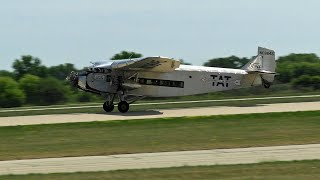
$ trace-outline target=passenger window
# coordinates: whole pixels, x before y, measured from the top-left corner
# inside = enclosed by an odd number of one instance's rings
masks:
[[[178,85],[179,82],[175,81],[171,81],[170,86],[175,87],[179,87],[179,83]]]
[[[179,84],[180,86],[178,87],[183,88],[184,88],[184,82],[180,82]]]
[[[143,78],[139,79],[139,83],[142,84],[146,84],[146,79],[141,79]]]
[[[106,82],[111,82],[111,77],[112,76],[108,75],[106,77]]]
[[[148,85],[152,85],[152,80],[148,79],[146,81],[147,86]]]
[[[157,80],[153,80],[155,79],[151,80],[152,85],[157,85]]]
[[[175,81],[165,80],[151,79],[139,78],[139,84],[151,85],[158,86],[176,87],[180,88],[184,88],[184,82],[182,81]]]

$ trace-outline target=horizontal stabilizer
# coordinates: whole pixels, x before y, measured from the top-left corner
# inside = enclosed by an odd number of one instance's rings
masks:
[[[259,74],[263,80],[270,83],[274,81],[274,78],[276,74],[275,69],[276,69],[275,52],[273,50],[261,47],[259,47],[257,56],[247,63],[242,69],[246,71],[249,74]]]
[[[275,72],[263,70],[258,70],[260,71],[246,71],[250,74],[256,73],[259,74],[272,74],[276,75],[278,73]]]

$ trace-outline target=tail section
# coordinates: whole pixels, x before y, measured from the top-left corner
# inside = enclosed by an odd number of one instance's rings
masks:
[[[275,68],[276,70],[275,52],[272,50],[265,48],[259,47],[258,50],[258,55],[245,65],[242,69],[247,71],[250,74],[258,74],[260,75],[262,84],[266,87],[270,87],[270,84],[274,81],[275,73],[276,75]]]
[[[242,69],[246,70],[249,72],[254,72],[271,73],[275,73],[276,65],[275,56],[275,52],[272,50],[267,49],[265,48],[259,47],[258,50],[258,55],[252,60],[245,65]]]

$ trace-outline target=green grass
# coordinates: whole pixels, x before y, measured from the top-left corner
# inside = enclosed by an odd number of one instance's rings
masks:
[[[253,100],[240,101],[234,100],[236,101],[220,102],[208,102],[190,103],[174,104],[156,105],[152,105],[152,108],[148,105],[137,106],[133,105],[129,108],[131,112],[140,111],[144,111],[152,109],[160,109],[183,108],[201,107],[220,106],[254,106],[260,104],[282,103],[303,102],[307,102],[320,101],[320,97],[310,97],[306,98],[302,97],[301,98],[281,99],[275,99]],[[92,105],[96,105],[100,107],[95,107],[76,109],[70,109],[48,110],[22,111],[12,112],[0,112],[0,117],[19,116],[37,115],[56,114],[84,113],[104,113],[102,106],[103,103],[99,104],[89,104]],[[203,98],[198,99],[194,98],[197,96],[193,96],[193,97],[187,100],[206,100],[210,99],[209,96],[205,99],[201,96]],[[153,101],[142,101],[138,103],[149,102],[166,102],[167,100],[158,101],[160,100]],[[239,96],[238,99],[240,98],[261,97],[259,96],[249,96],[243,97]],[[115,108],[114,112],[118,112],[117,108]],[[180,100],[186,101],[187,99]],[[65,107],[63,106],[56,106],[59,107]],[[215,99],[212,96],[211,99]],[[224,99],[220,97],[219,99]],[[67,106],[70,107],[71,105]],[[228,97],[231,98],[233,97]]]
[[[41,125],[6,127],[0,127],[0,160],[73,156],[96,155],[103,155],[131,153],[170,151],[191,150],[263,146],[298,144],[320,143],[320,111],[312,112],[271,113],[261,114],[231,115],[220,116],[190,117],[155,119],[120,121],[95,122]]]
[[[158,169],[125,170],[101,172],[64,173],[58,174],[46,174],[20,175],[0,176],[0,178],[10,180],[20,180],[24,179],[33,180],[48,179],[55,180],[59,179],[76,180],[85,180],[89,179],[106,180],[140,179],[155,180],[185,180],[206,179],[210,180],[227,179],[237,180],[258,179],[283,180],[301,180],[305,179],[312,180],[317,180],[320,176],[320,161],[316,160],[312,161],[304,161],[282,162],[275,162],[254,164],[238,165],[201,166],[189,167],[162,168]]]

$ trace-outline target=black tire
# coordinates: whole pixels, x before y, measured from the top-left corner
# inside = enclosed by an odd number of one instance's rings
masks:
[[[129,109],[129,104],[125,101],[121,101],[118,105],[118,110],[122,113],[126,113]]]
[[[270,83],[264,83],[263,86],[268,89],[272,86],[271,85]]]
[[[103,104],[103,108],[105,112],[112,112],[114,109],[114,105],[113,104],[111,105],[108,104],[108,102],[106,102]]]

